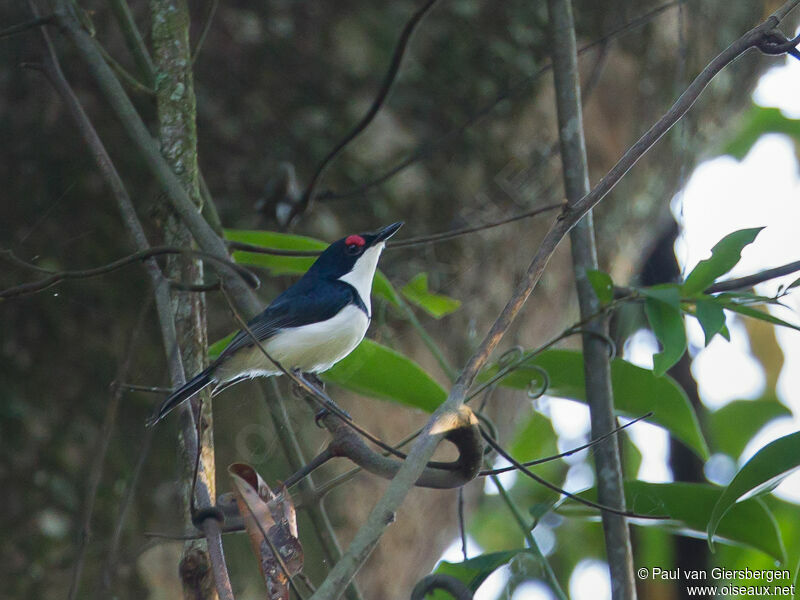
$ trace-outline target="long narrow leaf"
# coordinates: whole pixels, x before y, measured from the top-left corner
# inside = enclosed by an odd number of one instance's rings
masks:
[[[740,230],[727,235],[712,248],[712,254],[710,258],[700,261],[696,267],[689,273],[681,289],[684,296],[690,296],[702,292],[707,288],[719,277],[727,273],[739,262],[743,248],[753,242],[763,227]]]
[[[629,510],[641,515],[667,515],[670,519],[662,521],[641,520],[634,522],[640,526],[664,528],[675,533],[694,537],[703,535],[710,515],[723,494],[721,489],[711,484],[691,483],[652,483],[640,481],[629,481],[624,484],[625,488],[626,504]],[[737,504],[720,524],[715,538],[721,542],[749,546],[767,554],[777,561],[786,562],[786,553],[784,544],[774,517],[764,502],[758,499],[752,499]],[[586,514],[588,509],[569,500],[560,511],[569,514]],[[596,500],[596,488],[579,494],[587,499]]]
[[[762,448],[742,467],[724,491],[716,503],[709,519],[707,527],[708,544],[713,545],[713,538],[724,516],[745,498],[749,498],[772,490],[787,476],[800,466],[800,431],[773,441]]]

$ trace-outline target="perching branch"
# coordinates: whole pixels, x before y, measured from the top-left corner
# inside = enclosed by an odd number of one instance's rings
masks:
[[[223,293],[240,328],[248,334],[253,343],[274,366],[291,380],[308,400],[321,406],[324,412],[321,420],[334,438],[328,445],[329,456],[346,457],[364,469],[389,479],[399,469],[399,464],[370,450],[356,433],[370,441],[389,453],[405,460],[406,455],[381,440],[352,421],[322,390],[311,384],[298,373],[286,369],[268,353],[265,347],[238,313],[223,289]],[[418,486],[440,488],[457,487],[476,477],[482,461],[483,450],[478,433],[477,422],[471,410],[463,408],[444,436],[458,448],[459,456],[456,461],[444,463],[430,463],[430,467],[437,470],[434,474],[417,482]],[[327,457],[319,463],[327,461]]]
[[[466,409],[446,432],[444,438],[455,445],[459,453],[458,458],[452,462],[440,463],[428,463],[415,483],[415,486],[442,489],[457,488],[474,479],[478,473],[483,460],[483,450],[477,421],[470,410]],[[374,452],[367,446],[354,430],[334,415],[327,415],[321,418],[333,438],[326,449],[334,456],[345,457],[366,471],[390,480],[398,472],[402,463]]]
[[[398,73],[409,41],[417,25],[438,0],[427,0],[424,4],[415,12],[404,26],[394,50],[387,72],[376,96],[367,112],[353,129],[330,151],[317,168],[311,179],[309,184],[299,203],[293,206],[286,223],[291,223],[296,216],[308,210],[314,201],[317,185],[332,161],[345,147],[367,128],[379,111],[387,98]]]
[[[48,277],[32,282],[22,284],[0,291],[0,298],[9,298],[32,294],[49,288],[63,281],[70,280],[91,278],[110,273],[131,264],[144,261],[157,256],[170,255],[180,255],[193,258],[199,258],[210,262],[216,266],[232,271],[252,288],[259,288],[260,282],[255,275],[243,267],[229,260],[222,260],[217,257],[206,253],[173,246],[155,246],[129,255],[102,266],[83,270],[68,270],[53,272]],[[42,270],[34,265],[28,265],[15,256],[11,250],[0,250],[0,256],[16,264],[25,264],[30,268]]]
[[[538,282],[551,256],[562,239],[590,208],[599,203],[632,166],[670,128],[685,114],[714,76],[728,64],[753,47],[771,31],[800,0],[789,0],[762,24],[745,34],[715,58],[695,79],[665,115],[636,143],[623,156],[594,189],[562,214],[554,223],[535,253],[527,271],[504,308],[478,348],[466,364],[444,403],[433,414],[396,475],[391,481],[343,556],[313,596],[311,600],[332,600],[338,597],[372,551],[442,438],[446,420],[454,417],[462,403],[468,388],[480,369],[484,366]]]

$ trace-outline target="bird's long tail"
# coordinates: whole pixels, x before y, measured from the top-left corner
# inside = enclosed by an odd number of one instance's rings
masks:
[[[175,391],[161,403],[157,409],[146,422],[146,427],[152,427],[167,415],[172,410],[184,401],[213,382],[212,373],[213,368],[209,368],[201,372]]]

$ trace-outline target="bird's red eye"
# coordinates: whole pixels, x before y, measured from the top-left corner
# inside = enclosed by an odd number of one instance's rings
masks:
[[[349,235],[345,240],[345,245],[350,246],[362,247],[366,244],[364,238],[358,235]]]

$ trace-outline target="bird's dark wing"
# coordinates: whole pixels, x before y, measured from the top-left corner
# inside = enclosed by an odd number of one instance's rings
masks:
[[[348,283],[336,281],[328,283],[324,286],[324,293],[318,285],[316,289],[303,285],[295,285],[279,296],[261,313],[248,322],[249,331],[260,341],[265,341],[283,329],[303,326],[332,318],[348,304],[354,303],[367,312],[356,291]],[[221,353],[217,361],[223,360],[241,348],[253,345],[253,339],[248,331],[239,331]]]

